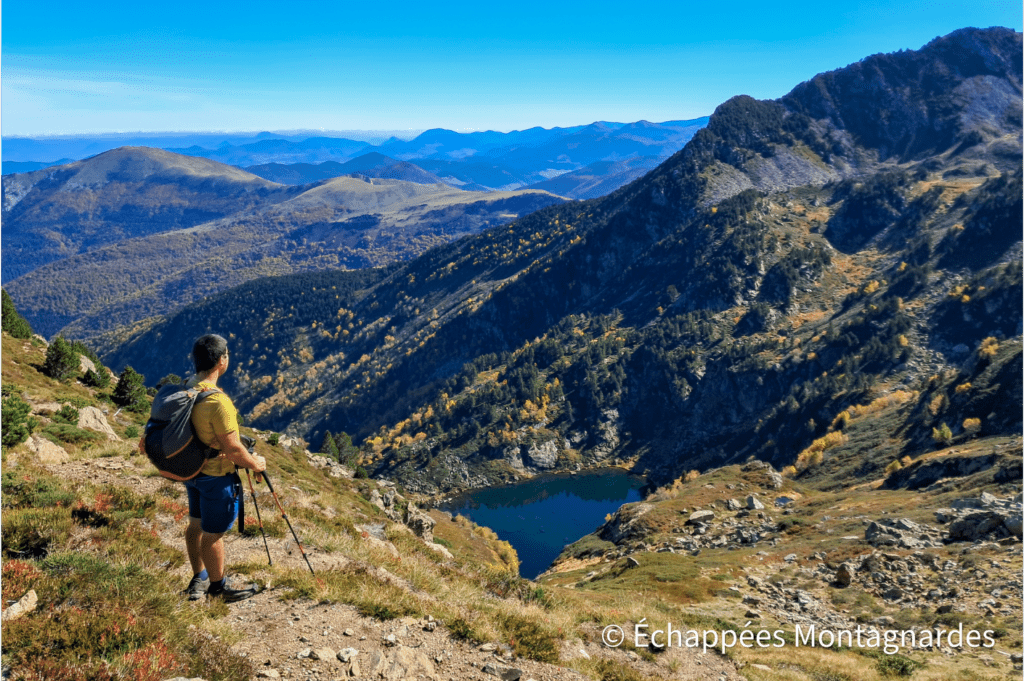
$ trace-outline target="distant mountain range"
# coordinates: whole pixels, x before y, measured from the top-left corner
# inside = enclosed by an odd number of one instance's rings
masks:
[[[707,117],[685,121],[621,123],[602,123],[564,128],[533,128],[523,131],[462,133],[432,128],[407,141],[393,136],[376,144],[362,140],[319,136],[305,137],[264,133],[255,136],[193,135],[124,138],[127,145],[157,147],[182,155],[204,158],[236,166],[277,183],[299,185],[352,173],[428,184],[440,181],[470,191],[513,190],[541,183],[563,174],[581,171],[586,179],[565,181],[560,186],[568,198],[590,198],[598,191],[611,191],[639,175],[613,165],[620,162],[631,163],[630,169],[651,168],[681,148],[707,121]],[[4,175],[57,165],[51,160],[57,152],[68,158],[80,159],[111,148],[114,138],[60,140],[14,138],[4,141]]]
[[[629,465],[659,486],[686,474],[755,457],[810,479],[826,470],[847,480],[877,479],[889,463],[928,452],[937,440],[1021,432],[1022,35],[1009,29],[964,29],[915,50],[876,56],[805,82],[777,101],[759,101],[742,95],[723,103],[687,146],[646,175],[600,199],[552,205],[506,225],[438,247],[377,277],[263,280],[213,296],[127,335],[107,336],[102,355],[115,368],[130,364],[151,378],[187,371],[184,350],[196,334],[215,329],[233,336],[240,362],[224,384],[252,424],[303,436],[316,445],[326,430],[352,434],[372,474],[400,481],[409,489],[432,493],[488,485],[539,472],[613,463]],[[885,409],[886,418],[854,433],[842,431],[850,416]]]

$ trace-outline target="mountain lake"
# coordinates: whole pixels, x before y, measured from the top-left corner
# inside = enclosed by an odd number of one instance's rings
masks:
[[[605,522],[605,516],[616,511],[622,504],[641,500],[640,491],[646,480],[619,469],[610,468],[571,474],[544,475],[512,485],[480,489],[454,497],[440,506],[442,510],[467,517],[477,524],[491,528],[501,539],[509,542],[518,554],[520,561],[520,575],[533,579],[547,569],[565,546],[594,531]]]

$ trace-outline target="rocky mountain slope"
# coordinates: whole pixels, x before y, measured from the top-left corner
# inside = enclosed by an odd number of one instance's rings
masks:
[[[51,380],[40,372],[48,348],[39,338],[20,341],[3,332],[2,377],[4,399],[3,510],[4,676],[29,679],[174,678],[243,681],[269,678],[486,679],[803,681],[828,677],[872,681],[894,678],[996,680],[1020,669],[1021,435],[965,439],[854,486],[840,469],[820,478],[793,480],[760,461],[691,474],[614,513],[596,532],[572,544],[538,582],[518,578],[516,553],[487,529],[426,506],[429,501],[386,480],[362,479],[350,469],[305,450],[303,441],[252,429],[284,509],[280,510],[261,484],[248,495],[244,529],[225,536],[229,573],[263,587],[253,599],[233,604],[184,600],[189,571],[182,547],[187,510],[182,486],[162,479],[134,450],[144,414],[112,409],[109,390]],[[906,407],[898,398],[850,411],[846,432],[871,429]],[[32,420],[27,442],[9,441],[12,412]],[[858,640],[837,648],[822,632]],[[296,529],[314,576],[281,515]],[[962,638],[935,637],[963,627]],[[665,647],[664,631],[680,631]]]
[[[808,460],[848,466],[859,476],[931,447],[933,429],[993,435],[1020,429],[1021,217],[1020,34],[1005,29],[969,30],[935,40],[920,51],[870,57],[848,69],[816,77],[776,102],[737,97],[723,104],[686,147],[648,175],[602,199],[547,208],[503,227],[430,251],[323,318],[290,317],[288,333],[272,337],[274,323],[226,327],[251,354],[233,391],[254,422],[299,434],[316,443],[325,430],[353,434],[371,471],[428,492],[483,485],[544,471],[614,463],[633,466],[659,482],[751,457],[815,473]],[[892,394],[909,395],[907,411],[849,447],[879,447],[886,455],[860,469],[840,455],[842,413]],[[112,365],[129,363],[152,375],[165,371],[150,350],[170,328],[165,321],[107,356]],[[227,297],[208,318],[231,318]]]
[[[21,273],[7,288],[23,313],[42,334],[51,335],[59,331],[83,339],[178,308],[202,297],[260,276],[324,269],[372,267],[413,257],[431,247],[564,200],[542,191],[468,193],[442,184],[423,185],[395,180],[343,177],[301,187],[279,185],[227,165],[150,149],[120,149],[65,167],[4,178],[5,274]]]

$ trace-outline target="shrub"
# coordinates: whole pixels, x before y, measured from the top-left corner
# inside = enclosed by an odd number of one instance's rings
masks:
[[[959,395],[969,392],[972,386],[971,382],[967,382],[956,386],[955,391],[956,394]]]
[[[146,404],[146,389],[144,385],[144,377],[134,370],[131,366],[127,366],[120,375],[118,384],[112,395],[112,400],[117,404],[131,411],[143,411]]]
[[[54,421],[77,426],[80,414],[78,409],[71,405],[65,404],[53,416]]]
[[[275,446],[280,443],[280,435],[277,433],[272,433],[267,440],[270,445]]]
[[[58,381],[65,382],[71,379],[77,372],[80,366],[79,356],[65,339],[59,336],[49,345],[44,363],[43,372]]]
[[[902,469],[903,466],[899,460],[895,460],[888,464],[885,469],[885,473],[887,476],[892,474]]]
[[[973,435],[979,432],[981,428],[981,418],[968,418],[963,421],[962,425],[964,432],[969,435]]]
[[[29,416],[31,409],[30,405],[17,395],[12,395],[3,399],[0,414],[2,422],[2,445],[7,448],[15,446],[27,440],[38,423],[35,419]]]
[[[695,480],[700,477],[700,472],[696,470],[690,470],[683,478],[685,482],[689,482]]]
[[[834,430],[844,431],[849,425],[851,417],[849,411],[844,410],[837,415],[831,424],[831,428]]]
[[[44,437],[57,444],[71,444],[83,446],[99,442],[104,439],[102,435],[88,430],[78,428],[77,426],[65,423],[52,423],[44,426],[41,432]]]
[[[132,440],[136,438],[140,435],[138,426],[134,425],[129,425],[125,430],[125,438]]]
[[[933,428],[932,433],[932,438],[935,443],[939,445],[943,445],[947,446],[951,444],[952,440],[952,432],[947,424],[943,422],[939,427]]]

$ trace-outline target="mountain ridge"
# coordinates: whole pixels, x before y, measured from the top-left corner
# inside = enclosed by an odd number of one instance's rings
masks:
[[[263,387],[242,403],[260,423],[289,424],[314,441],[321,428],[358,434],[375,473],[440,490],[510,479],[531,456],[568,466],[626,459],[661,480],[687,465],[709,466],[724,456],[757,456],[782,466],[808,445],[846,404],[864,398],[897,376],[912,384],[957,366],[932,321],[947,303],[919,283],[955,290],[955,281],[989,280],[988,290],[1012,296],[1021,271],[1012,264],[1020,242],[1011,235],[1016,206],[998,218],[999,257],[968,276],[943,261],[956,239],[962,253],[980,243],[974,230],[959,231],[991,196],[1011,196],[1021,173],[985,139],[969,145],[969,129],[952,149],[944,139],[921,141],[936,153],[899,165],[829,119],[815,120],[781,100],[766,103],[741,96],[725,102],[685,148],[644,177],[598,200],[547,208],[502,228],[429,252],[371,289],[354,309],[353,340],[304,338],[317,364],[338,365],[329,384],[317,372],[318,391],[303,373],[311,365],[288,353],[290,389]],[[961,339],[969,351],[988,330],[1007,338],[1020,324],[1011,304]],[[1020,34],[1005,32],[983,43],[998,49],[1020,48]],[[870,58],[864,62],[929,59],[941,52],[927,47],[919,53]],[[780,440],[758,436],[758,418],[789,434]],[[792,343],[812,345],[810,365],[825,370],[816,379]],[[1012,99],[986,99],[995,110],[1014,111]],[[1010,121],[993,140],[1019,139]],[[852,243],[843,231],[851,219],[862,232]],[[338,348],[350,357],[365,356],[368,370],[339,357]],[[554,364],[536,359],[539,342],[549,357],[563,358]],[[903,298],[915,301],[912,313],[892,305]],[[595,344],[595,353],[571,339],[574,333]],[[424,445],[412,429],[419,413]],[[1015,427],[1000,415],[992,428]],[[970,98],[956,100],[963,111],[975,105]],[[958,83],[988,76],[971,72]],[[862,367],[860,376],[836,367]],[[758,378],[777,386],[762,391]],[[915,118],[916,131],[929,124]]]

